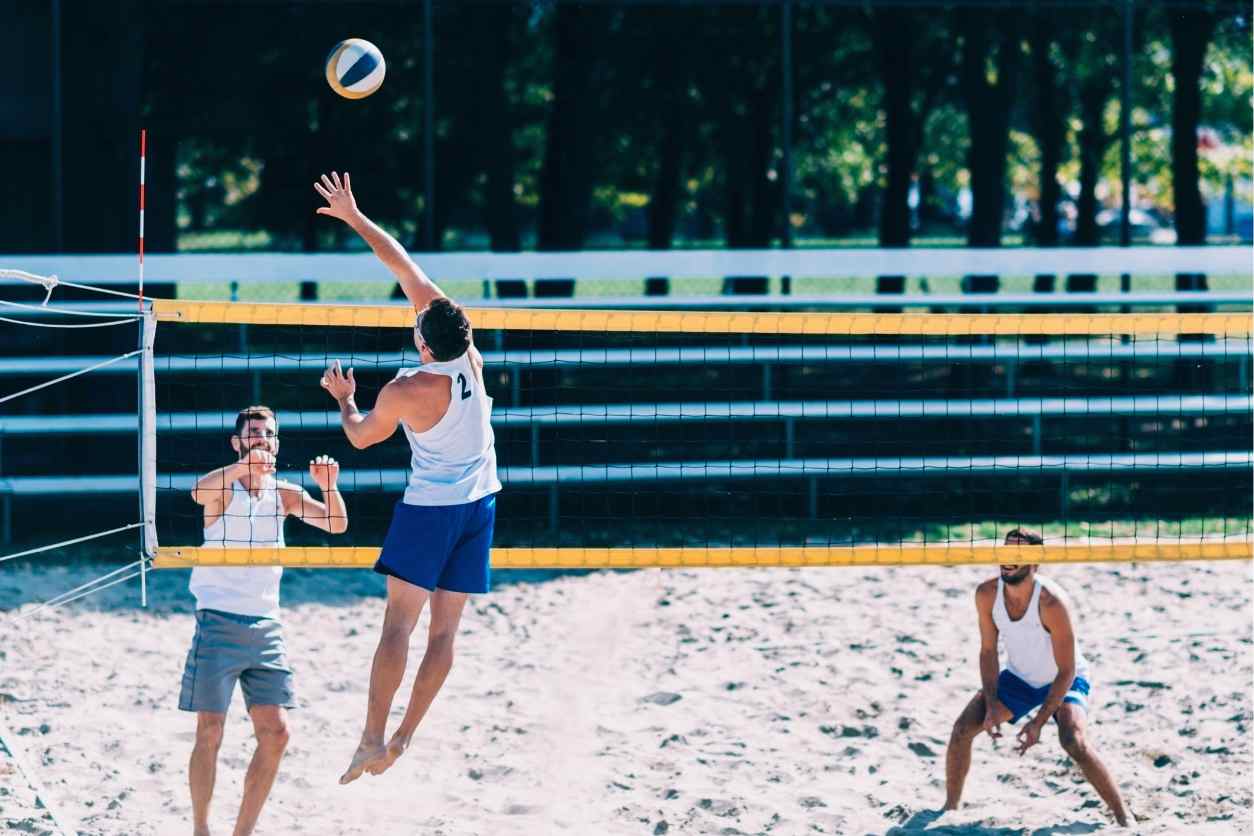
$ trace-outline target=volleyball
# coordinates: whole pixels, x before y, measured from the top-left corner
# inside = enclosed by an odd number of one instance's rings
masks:
[[[359,99],[367,97],[379,89],[384,79],[386,67],[382,52],[373,44],[361,38],[351,38],[340,42],[331,51],[326,62],[326,78],[329,85],[338,95],[350,99]]]

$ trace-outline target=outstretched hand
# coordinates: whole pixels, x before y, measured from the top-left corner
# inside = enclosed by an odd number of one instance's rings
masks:
[[[347,223],[359,214],[351,188],[351,181],[348,172],[344,174],[342,181],[338,173],[333,171],[329,177],[325,174],[321,175],[320,181],[313,184],[315,191],[327,201],[328,206],[318,208],[315,213],[337,218]]]
[[[341,403],[355,394],[356,385],[352,368],[349,368],[346,375],[342,372],[339,360],[335,360],[325,371],[320,381],[320,385],[334,398]]]
[[[311,478],[324,493],[334,489],[339,475],[340,467],[335,459],[327,455],[320,455],[310,462],[309,469]]]

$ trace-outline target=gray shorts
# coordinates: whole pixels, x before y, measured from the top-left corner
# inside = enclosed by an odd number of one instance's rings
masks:
[[[236,682],[240,681],[247,708],[257,705],[276,705],[294,709],[293,676],[287,661],[280,623],[274,619],[241,615],[213,610],[200,609],[195,612],[196,630],[192,646],[187,655],[179,701],[179,710],[226,713],[232,698]]]

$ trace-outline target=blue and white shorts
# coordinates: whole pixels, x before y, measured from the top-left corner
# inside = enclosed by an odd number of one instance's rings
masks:
[[[473,502],[448,506],[419,506],[398,502],[374,571],[397,578],[430,591],[436,588],[473,594],[487,593],[490,582],[490,554],[495,522],[495,495],[489,495]]]
[[[1002,670],[999,676],[997,694],[998,698],[1013,714],[1011,723],[1016,723],[1027,714],[1042,705],[1047,697],[1051,686],[1047,685],[1039,688],[1034,687],[1008,670]],[[1089,682],[1083,677],[1075,677],[1062,702],[1075,704],[1087,713],[1088,707]]]

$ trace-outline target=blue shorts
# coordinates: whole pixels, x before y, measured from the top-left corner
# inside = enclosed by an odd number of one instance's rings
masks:
[[[998,698],[1013,714],[1011,722],[1016,723],[1025,715],[1043,704],[1052,686],[1048,685],[1038,688],[1032,686],[1008,670],[1002,670],[999,676],[997,694]],[[1062,702],[1076,704],[1087,713],[1090,684],[1084,677],[1075,677]]]
[[[227,713],[237,680],[241,686],[247,709],[257,705],[276,705],[288,708],[296,707],[293,686],[293,675],[287,659],[280,622],[275,619],[243,615],[207,609],[197,609],[195,613],[196,626],[192,646],[186,658],[178,707],[184,711]]]
[[[456,592],[483,593],[488,592],[490,579],[490,555],[495,519],[495,495],[489,495],[473,502],[447,506],[419,506],[398,502],[378,560],[373,568],[377,573],[391,576],[431,591],[437,588]]]

